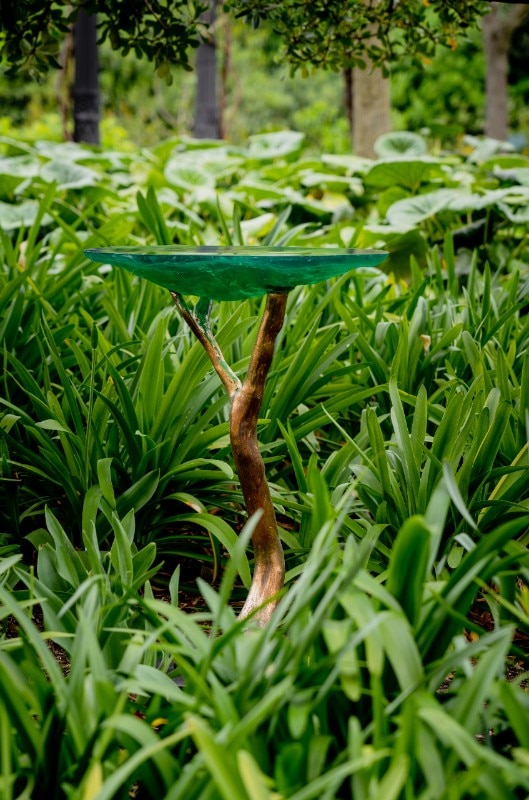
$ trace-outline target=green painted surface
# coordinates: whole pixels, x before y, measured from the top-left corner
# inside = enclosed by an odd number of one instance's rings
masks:
[[[173,246],[136,247],[113,247],[84,250],[85,254],[93,261],[120,266],[139,276],[175,292],[221,300],[242,299],[274,292],[286,292],[300,284],[313,284],[345,273],[359,267],[378,266],[388,255],[383,251],[330,248],[266,247],[191,247]]]

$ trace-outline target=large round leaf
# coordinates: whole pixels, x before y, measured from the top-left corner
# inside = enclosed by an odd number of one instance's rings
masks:
[[[518,169],[529,168],[529,157],[522,154],[498,154],[482,162],[481,167],[486,170],[494,171],[498,170],[511,169],[516,170]]]
[[[325,166],[330,167],[345,174],[352,175],[357,174],[362,175],[368,171],[373,163],[371,159],[366,158],[350,154],[322,154],[321,161]]]
[[[219,300],[243,299],[268,293],[288,291],[298,285],[315,283],[340,275],[358,267],[377,266],[387,257],[384,251],[320,248],[278,247],[188,247],[175,245],[162,247],[134,247],[90,249],[85,250],[85,254],[93,261],[118,265],[143,278],[147,279],[172,291]]]
[[[41,167],[39,160],[32,156],[28,155],[22,155],[0,159],[0,174],[8,176],[13,176],[22,179],[27,179],[35,177],[39,174]]]
[[[100,177],[97,172],[87,167],[68,161],[53,160],[48,162],[42,167],[41,176],[44,181],[51,183],[56,182],[58,190],[71,189],[78,189],[93,186],[100,182]]]
[[[216,181],[215,175],[211,172],[199,167],[194,166],[177,158],[170,160],[166,165],[164,173],[166,178],[169,183],[186,191],[194,191],[206,187],[211,188],[215,187]]]
[[[427,153],[427,142],[418,134],[404,131],[402,132],[392,132],[384,134],[377,139],[374,145],[374,151],[379,158],[391,157],[399,155],[419,156]]]
[[[16,189],[24,181],[30,181],[39,174],[41,166],[40,162],[32,156],[26,155],[22,155],[0,159],[0,197],[5,199],[12,198]]]
[[[412,228],[424,220],[444,211],[450,211],[456,213],[462,213],[472,211],[478,211],[507,202],[517,206],[527,202],[527,187],[508,187],[503,189],[490,190],[480,194],[458,189],[441,189],[418,196],[397,201],[387,210],[387,220],[391,225]]]
[[[414,227],[424,220],[442,211],[450,210],[452,203],[463,200],[463,196],[472,197],[469,193],[463,190],[441,189],[428,193],[397,201],[387,211],[387,220],[392,225],[404,228],[410,228]]]
[[[498,171],[496,173],[501,180],[506,181],[512,181],[526,187],[529,186],[529,167],[525,167],[521,168],[509,169]]]
[[[428,181],[435,177],[439,177],[444,174],[439,160],[426,156],[418,157],[402,156],[401,157],[387,158],[376,161],[365,176],[365,180],[368,185],[380,187],[401,186],[405,188],[412,189],[419,187],[421,183]]]
[[[304,136],[303,133],[287,130],[253,135],[249,137],[248,155],[250,159],[265,161],[281,158],[294,159],[300,152]]]
[[[30,227],[33,223],[40,212],[40,208],[37,201],[29,200],[16,205],[7,203],[0,202],[0,227],[4,230],[15,230],[22,227]],[[49,215],[45,214],[42,220],[42,224],[50,224],[51,218]]]
[[[403,234],[391,237],[384,245],[386,247],[389,254],[383,268],[387,274],[393,272],[397,278],[407,278],[410,274],[411,269],[410,264],[411,257],[414,257],[420,267],[424,267],[426,263],[427,244],[418,230],[411,230]]]
[[[363,189],[362,182],[357,178],[327,173],[315,170],[308,170],[301,173],[300,178],[301,185],[307,188],[333,192],[350,192],[356,195],[363,195]]]

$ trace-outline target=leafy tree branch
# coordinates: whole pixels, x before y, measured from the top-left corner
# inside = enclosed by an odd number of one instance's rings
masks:
[[[457,47],[457,37],[474,24],[496,4],[483,0],[326,0],[224,0],[223,7],[225,11],[256,26],[266,20],[283,39],[286,58],[295,70],[309,65],[335,70],[373,64],[387,71],[390,62],[404,53],[429,59],[438,45]],[[0,65],[6,73],[14,73],[22,69],[37,77],[52,67],[58,67],[58,54],[61,42],[82,8],[90,14],[97,14],[99,41],[109,40],[112,48],[125,54],[132,50],[152,62],[161,75],[167,74],[170,64],[190,69],[190,53],[207,35],[207,24],[203,17],[209,6],[208,0],[71,0],[67,3],[53,0],[0,0]],[[500,0],[507,5],[516,5],[510,0]],[[525,0],[519,5],[529,5],[529,0]]]

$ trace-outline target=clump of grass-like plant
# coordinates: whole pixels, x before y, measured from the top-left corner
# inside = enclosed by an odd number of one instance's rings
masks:
[[[440,486],[425,515],[410,518],[399,531],[385,580],[376,579],[365,569],[378,535],[376,525],[358,545],[351,536],[340,546],[346,505],[333,511],[322,496],[325,519],[301,573],[292,580],[268,627],[248,630],[227,602],[251,527],[242,534],[218,592],[200,582],[207,611],[191,614],[177,608],[175,583],[172,603],[147,595],[141,601],[115,596],[107,599],[107,614],[121,618],[124,603],[136,616],[129,643],[118,662],[108,663],[105,640],[113,631],[92,624],[98,585],[89,579],[79,584],[67,611],[78,622],[69,632],[70,674],[64,676],[27,615],[28,602],[53,603],[52,594],[39,598],[40,583],[25,600],[0,589],[4,614],[12,614],[19,625],[17,638],[0,642],[3,731],[16,731],[3,749],[3,772],[19,797],[25,788],[34,796],[124,798],[133,788],[139,797],[164,799],[217,797],[251,800],[255,797],[316,798],[438,797],[463,798],[470,792],[485,797],[512,796],[529,790],[523,752],[528,745],[525,695],[518,682],[505,680],[504,664],[512,648],[513,626],[499,620],[489,633],[473,626],[479,636],[465,637],[466,616],[482,585],[500,580],[514,568],[527,573],[527,553],[512,549],[512,540],[526,519],[508,523],[474,546],[467,545],[459,566],[441,584],[432,573],[450,500],[446,487]],[[515,602],[519,623],[528,624],[519,595]],[[50,630],[43,635],[64,642],[64,635]],[[54,769],[44,767],[53,754]]]

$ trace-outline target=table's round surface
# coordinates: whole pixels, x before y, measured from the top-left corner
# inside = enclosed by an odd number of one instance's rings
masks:
[[[203,246],[195,247],[171,245],[144,247],[110,247],[84,250],[85,254],[93,261],[117,265],[174,292],[220,300],[242,299],[274,292],[286,292],[298,285],[315,283],[343,274],[359,267],[376,267],[388,256],[385,251],[356,249],[287,247],[223,247]]]

